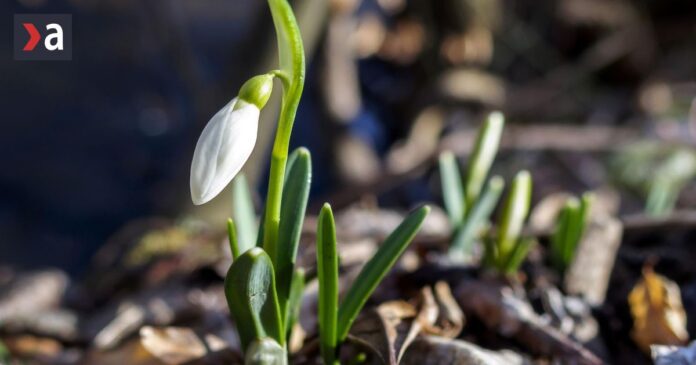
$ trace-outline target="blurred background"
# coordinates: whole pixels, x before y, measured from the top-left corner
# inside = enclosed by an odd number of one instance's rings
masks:
[[[453,149],[464,161],[483,117],[490,110],[503,110],[508,122],[496,168],[505,177],[522,168],[531,169],[535,178],[535,199],[553,192],[607,189],[621,197],[620,210],[624,215],[644,211],[656,216],[696,205],[694,144],[696,140],[696,2],[672,0],[291,0],[304,34],[309,73],[291,144],[310,148],[315,169],[310,212],[326,199],[339,209],[361,200],[403,209],[423,201],[441,201],[433,163],[440,149]],[[10,32],[14,13],[69,13],[73,20],[73,60],[60,62],[13,61],[11,34],[4,34],[0,46],[0,264],[25,269],[54,265],[76,276],[84,272],[96,250],[126,226],[158,217],[174,220],[196,217],[216,223],[230,214],[231,204],[229,191],[199,210],[190,201],[188,184],[190,161],[198,135],[211,116],[235,95],[246,78],[276,67],[275,40],[270,16],[265,1],[201,0],[12,0],[0,2],[4,32]],[[269,150],[278,99],[263,112],[259,142],[245,172],[259,193],[264,193]]]

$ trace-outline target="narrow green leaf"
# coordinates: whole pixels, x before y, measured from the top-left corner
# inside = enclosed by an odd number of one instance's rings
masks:
[[[289,338],[292,328],[297,321],[299,316],[306,279],[305,270],[301,268],[296,268],[292,279],[290,295],[287,305],[285,320],[286,338]]]
[[[480,199],[478,199],[469,213],[461,228],[457,231],[449,251],[449,256],[454,256],[465,257],[471,254],[471,250],[473,246],[474,240],[481,229],[490,219],[491,214],[499,200],[505,186],[505,182],[501,176],[493,176],[487,185]]]
[[[524,238],[520,239],[511,253],[507,262],[503,268],[503,272],[508,273],[512,273],[516,272],[521,264],[524,260],[531,249],[536,243],[536,240],[532,238]]]
[[[275,270],[277,274],[277,288],[281,309],[284,317],[287,310],[287,302],[289,298],[298,248],[304,220],[311,182],[311,158],[308,150],[304,148],[299,148],[292,154],[296,157],[292,159],[286,174],[286,182],[284,186],[281,209],[281,219],[279,225],[276,256],[274,260]]]
[[[287,354],[286,349],[272,339],[267,337],[255,340],[251,343],[245,355],[245,365],[287,365]]]
[[[530,207],[532,183],[531,175],[526,171],[520,171],[515,177],[512,183],[510,191],[508,194],[502,217],[499,231],[497,244],[498,258],[505,262],[516,245],[519,238]]]
[[[465,186],[465,192],[466,206],[472,206],[478,197],[497,153],[504,125],[504,117],[502,113],[498,112],[492,112],[488,117],[479,133],[468,165],[467,176],[467,180]]]
[[[464,218],[466,208],[463,188],[462,183],[462,177],[455,157],[452,152],[446,151],[441,154],[439,158],[439,167],[441,180],[441,184],[445,208],[450,220],[452,227],[458,227]]]
[[[228,272],[225,281],[225,293],[230,311],[235,321],[240,337],[243,349],[247,349],[253,341],[265,337],[271,337],[280,344],[284,346],[285,342],[284,329],[281,319],[277,296],[275,289],[275,279],[272,264],[270,259],[263,249],[254,247],[239,256],[238,260],[234,261]]]
[[[236,230],[234,222],[231,218],[228,218],[227,225],[228,234],[228,238],[232,255],[233,260],[236,260],[240,255],[240,250],[238,244],[236,233]]]
[[[239,249],[239,253],[242,254],[254,246],[256,239],[257,226],[256,225],[256,214],[252,197],[245,174],[240,174],[233,180],[233,218],[235,222]]]
[[[568,217],[565,235],[562,246],[562,252],[563,266],[567,267],[572,259],[575,247],[582,231],[582,224],[583,222],[580,201],[572,197],[567,204],[568,210]]]
[[[317,271],[319,282],[319,304],[318,309],[320,349],[325,364],[330,365],[336,363],[337,329],[338,297],[339,293],[338,284],[338,271],[339,267],[334,217],[329,204],[324,204],[318,219],[317,234]]]
[[[556,266],[561,270],[565,270],[565,263],[564,254],[567,242],[566,238],[568,234],[570,224],[570,220],[572,217],[572,211],[574,207],[572,200],[575,198],[568,200],[561,209],[558,215],[553,233],[551,237],[551,255]]]
[[[345,340],[351,326],[356,317],[379,283],[396,262],[400,256],[413,239],[430,210],[429,206],[423,206],[412,213],[390,234],[372,258],[366,264],[361,271],[339,307],[338,318],[338,337],[339,341]]]

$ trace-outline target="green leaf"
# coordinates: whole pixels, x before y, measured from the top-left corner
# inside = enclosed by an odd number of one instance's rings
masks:
[[[492,112],[488,117],[478,135],[471,157],[467,172],[467,180],[465,186],[465,192],[466,206],[470,207],[477,200],[495,157],[497,153],[504,125],[504,117],[502,113],[498,112]]]
[[[530,207],[532,184],[531,175],[526,171],[520,171],[515,177],[512,183],[503,212],[500,228],[498,233],[497,248],[497,252],[499,263],[503,263],[507,261],[519,238]]]
[[[240,174],[233,180],[233,218],[236,225],[236,230],[239,250],[239,254],[242,254],[254,246],[256,239],[257,226],[256,225],[256,214],[252,197],[245,174]]]
[[[570,203],[570,208],[568,212],[568,222],[565,233],[562,246],[563,246],[563,250],[561,253],[564,267],[567,267],[572,259],[576,245],[582,233],[582,228],[583,221],[581,208],[581,204],[577,199],[573,198]]]
[[[287,354],[285,348],[272,339],[267,337],[265,338],[261,338],[253,341],[246,352],[245,361],[245,365],[287,365]]]
[[[330,205],[325,203],[318,218],[317,237],[317,270],[319,282],[319,304],[318,309],[320,348],[325,364],[330,365],[336,363],[337,329],[338,297],[339,293],[338,284],[338,271],[339,267],[334,217]]]
[[[228,238],[232,255],[233,260],[236,260],[240,255],[240,251],[237,239],[236,230],[234,222],[231,218],[228,218],[227,225],[228,234]]]
[[[516,272],[521,264],[524,260],[531,249],[536,243],[536,240],[532,238],[524,238],[520,239],[511,253],[506,264],[504,265],[503,272],[508,273],[512,273]]]
[[[274,267],[277,274],[277,290],[282,312],[285,316],[287,304],[290,294],[292,280],[300,238],[302,230],[311,182],[311,158],[308,150],[304,148],[298,148],[291,156],[290,163],[286,175],[286,182],[284,186],[281,210],[281,218],[279,226],[276,256],[274,260]]]
[[[270,259],[263,249],[254,247],[239,256],[238,260],[234,261],[228,272],[225,281],[225,291],[227,302],[239,333],[243,349],[247,348],[253,341],[266,337],[271,337],[281,345],[285,344],[284,328],[282,324],[275,286],[275,279],[272,264]]]
[[[292,328],[299,318],[299,314],[304,290],[306,277],[305,270],[301,268],[296,268],[292,280],[290,294],[287,305],[285,320],[285,327],[287,335],[286,338],[289,338]]]
[[[366,264],[361,271],[339,307],[338,318],[338,338],[341,342],[347,337],[350,327],[360,311],[379,283],[396,262],[400,256],[413,239],[430,210],[429,206],[423,206],[412,213],[390,234],[372,258]]]
[[[446,151],[441,154],[439,158],[439,166],[444,204],[452,225],[455,228],[460,225],[464,218],[466,208],[462,183],[462,177],[455,157],[452,152]]]
[[[570,224],[573,214],[573,210],[577,209],[577,199],[573,198],[567,200],[558,215],[553,234],[551,238],[551,253],[556,265],[560,270],[564,270],[566,265],[564,257],[564,253],[566,250],[567,240]]]
[[[499,176],[495,176],[490,179],[484,192],[474,205],[461,228],[457,231],[452,244],[449,250],[449,256],[455,256],[464,257],[471,254],[471,250],[476,236],[482,228],[489,220],[494,209],[499,200],[505,185],[503,178]]]

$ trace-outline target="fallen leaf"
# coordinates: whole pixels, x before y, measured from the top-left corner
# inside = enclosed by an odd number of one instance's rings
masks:
[[[389,301],[360,316],[351,329],[349,340],[371,351],[385,364],[394,365],[399,364],[405,350],[419,332],[421,327],[418,322],[414,320],[418,314],[415,307],[406,301]]]
[[[207,351],[204,343],[192,329],[180,327],[172,327],[156,328],[149,326],[145,326],[140,329],[140,340],[144,348],[157,358],[167,364],[172,365],[182,364],[205,356]]]
[[[428,322],[421,322],[424,333],[450,338],[456,338],[462,330],[465,321],[464,314],[454,298],[448,283],[441,281],[436,283],[433,289],[428,288],[424,293],[432,293],[423,295],[429,297],[435,307],[435,320]],[[421,308],[422,313],[426,308]],[[431,313],[433,310],[429,310]]]
[[[44,338],[28,335],[23,335],[19,336],[3,339],[9,353],[19,357],[32,358],[40,357],[49,358],[53,358],[59,355],[62,350],[62,345],[56,340],[48,338]]]
[[[650,346],[654,344],[669,345],[684,345],[688,340],[688,333],[686,329],[686,315],[682,305],[680,291],[677,284],[662,276],[655,273],[651,267],[645,267],[643,271],[643,279],[635,285],[628,297],[629,304],[634,323],[632,334],[634,340],[644,352],[650,353]]]
[[[416,340],[409,349],[403,363],[405,365],[437,365],[441,364],[460,365],[468,365],[472,364],[481,365],[518,365],[529,364],[531,363],[520,355],[510,350],[491,351],[461,340],[453,340],[432,336],[426,336]]]

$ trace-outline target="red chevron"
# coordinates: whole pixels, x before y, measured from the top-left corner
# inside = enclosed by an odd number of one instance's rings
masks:
[[[29,34],[30,37],[23,49],[23,51],[31,51],[35,48],[39,41],[40,41],[41,37],[38,31],[34,25],[30,23],[23,23],[23,25],[26,30]]]

